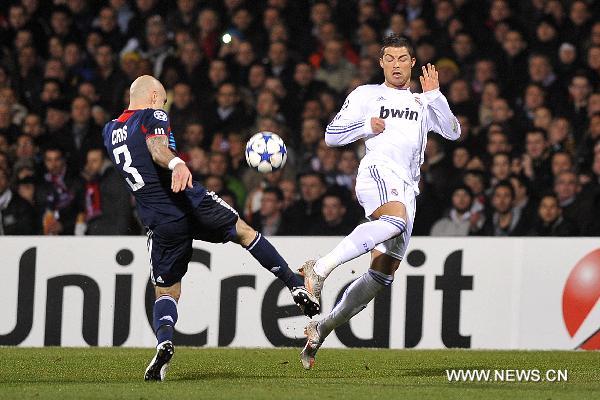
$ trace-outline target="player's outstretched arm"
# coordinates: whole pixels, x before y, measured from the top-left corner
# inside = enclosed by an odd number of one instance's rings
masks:
[[[372,135],[380,133],[384,128],[384,124],[383,120],[377,121],[375,126],[373,125],[372,118],[366,116],[363,111],[364,93],[361,96],[360,87],[349,94],[341,109],[333,120],[328,125],[325,132],[325,141],[327,145],[331,147],[342,146]]]
[[[422,76],[420,76],[420,80],[423,91],[423,94],[427,101],[428,107],[428,114],[427,119],[428,131],[434,131],[446,138],[451,140],[455,140],[459,138],[461,133],[460,129],[460,125],[457,119],[453,114],[445,97],[441,92],[439,88],[439,84],[438,73],[434,66],[428,63],[427,66],[422,66]]]
[[[173,170],[171,189],[176,193],[192,187],[192,177],[191,173],[183,161],[174,155],[168,145],[168,137],[164,135],[157,135],[146,138],[146,142],[148,149],[152,156],[153,161],[161,167]]]

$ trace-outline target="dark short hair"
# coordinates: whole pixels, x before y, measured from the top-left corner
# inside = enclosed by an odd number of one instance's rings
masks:
[[[284,196],[282,190],[277,187],[268,187],[263,190],[263,195],[269,193],[274,194],[279,202],[284,200]]]
[[[493,194],[495,194],[498,188],[499,189],[500,187],[504,187],[508,189],[511,194],[512,199],[514,199],[516,195],[513,187],[510,182],[506,180],[502,180],[495,185],[493,189]]]
[[[548,191],[549,192],[544,192],[540,197],[539,205],[540,204],[541,206],[541,201],[545,198],[549,198],[547,197],[554,199],[554,200],[559,207],[560,209],[560,203],[556,194],[552,192]],[[539,209],[539,206],[538,207]]]
[[[499,152],[492,155],[492,160],[493,160],[498,156],[502,156],[506,157],[509,161],[509,163],[512,161],[510,153],[506,152]]]
[[[461,190],[465,191],[468,194],[471,199],[473,199],[474,195],[471,189],[467,185],[463,184],[459,184],[452,190],[452,194],[453,194],[458,191]]]
[[[414,48],[408,39],[393,34],[384,38],[380,52],[380,58],[383,58],[384,53],[386,48],[390,47],[394,47],[398,48],[405,47],[408,51],[409,54],[413,59],[415,56]]]
[[[320,180],[323,185],[326,185],[326,180],[324,175],[317,171],[309,170],[301,173],[297,175],[297,180],[299,181],[303,178],[308,176],[312,176],[315,177]]]
[[[546,140],[548,136],[546,130],[542,128],[534,127],[534,128],[527,130],[526,134],[525,135],[526,137],[531,134],[541,134],[545,140]]]
[[[59,152],[62,158],[64,159],[65,155],[65,154],[62,148],[56,145],[52,144],[45,147],[44,146],[43,152],[44,156],[49,152]]]

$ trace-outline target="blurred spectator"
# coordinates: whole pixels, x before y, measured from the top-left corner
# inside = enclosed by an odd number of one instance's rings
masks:
[[[273,236],[277,235],[282,223],[283,192],[279,188],[267,187],[262,192],[260,203],[260,209],[253,214],[251,219],[252,223],[251,226],[256,230],[266,236]]]
[[[526,145],[525,146],[525,153],[523,156],[523,172],[531,182],[533,190],[538,193],[542,193],[550,185],[552,180],[551,175],[551,170],[546,133],[543,129],[534,128],[528,131],[525,136]]]
[[[498,61],[499,66],[497,70],[501,75],[502,81],[507,83],[505,88],[507,93],[515,94],[520,92],[526,82],[527,78],[523,72],[527,70],[527,42],[524,41],[521,33],[516,30],[509,30],[504,36],[501,44],[505,55]],[[496,3],[503,3],[501,2],[493,2]]]
[[[270,44],[267,55],[266,64],[269,75],[279,78],[284,85],[288,86],[292,80],[294,72],[294,66],[292,61],[289,56],[287,45],[284,42],[278,41]]]
[[[323,60],[315,75],[315,79],[323,82],[339,93],[343,93],[350,82],[351,77],[356,73],[356,69],[349,61],[344,58],[343,51],[343,46],[340,41],[335,39],[329,41],[325,44]]]
[[[440,198],[447,199],[450,191],[449,185],[451,184],[450,179],[451,170],[450,165],[450,160],[446,157],[441,140],[437,134],[429,134],[427,138],[427,145],[425,149],[425,161],[421,167],[423,178],[433,188]]]
[[[226,190],[227,190],[225,186],[223,178],[219,176],[213,175],[208,175],[210,176],[206,176],[203,183],[207,190],[211,192],[218,193],[220,193]]]
[[[542,197],[539,204],[537,218],[534,226],[529,232],[529,236],[570,236],[574,235],[576,231],[572,224],[563,218],[561,207],[559,206],[557,197],[552,194],[547,194]]]
[[[527,232],[527,228],[520,217],[520,215],[515,212],[514,208],[515,194],[512,185],[507,181],[500,181],[493,189],[491,197],[491,209],[479,234],[487,236],[524,236]]]
[[[527,179],[522,175],[511,175],[509,179],[515,194],[513,205],[514,212],[519,216],[519,219],[523,225],[527,227],[532,226],[537,211],[536,204],[537,199],[531,197]]]
[[[577,160],[578,164],[583,165],[590,165],[593,158],[594,152],[594,146],[600,139],[600,112],[591,116],[588,128],[586,132],[582,138],[577,149]]]
[[[38,234],[36,215],[33,206],[21,197],[18,192],[13,192],[9,186],[9,177],[6,170],[0,168],[0,235],[31,235]]]
[[[176,4],[176,8],[169,11],[166,22],[166,26],[174,26],[188,30],[192,30],[195,22],[197,14],[198,0],[177,0]]]
[[[485,210],[487,205],[487,199],[484,192],[486,187],[486,183],[485,176],[481,171],[472,169],[465,172],[463,179],[464,184],[470,189],[473,196],[472,212],[481,212]]]
[[[116,64],[115,60],[115,56],[110,45],[100,44],[94,51],[94,58],[97,67],[95,73],[95,77],[93,83],[99,98],[99,104],[112,114],[116,114],[121,111],[122,97],[126,87],[129,85],[126,77]]]
[[[237,202],[234,208],[239,209],[241,204],[244,204],[246,193],[246,191],[240,180],[228,174],[228,157],[226,154],[219,152],[213,152],[209,155],[208,164],[208,172],[210,175],[218,177],[222,179],[225,187],[236,195]],[[220,192],[222,189],[213,191]]]
[[[46,118],[45,120],[46,130],[44,134],[38,138],[39,145],[43,148],[54,145],[55,146],[59,146],[64,152],[66,157],[70,158],[72,149],[71,143],[73,139],[70,137],[66,128],[69,120],[69,106],[65,101],[57,100],[48,104],[46,108]]]
[[[355,150],[351,148],[343,148],[341,151],[337,168],[337,174],[335,178],[335,185],[343,187],[352,192],[355,190],[356,177],[358,172],[359,160]]]
[[[119,51],[125,45],[125,39],[118,25],[117,11],[109,6],[105,6],[100,10],[95,24],[99,29],[105,43],[109,44],[114,51]]]
[[[510,166],[510,157],[508,153],[497,153],[492,156],[491,173],[490,185],[494,186],[501,181],[504,181],[508,179],[511,173]]]
[[[169,110],[169,119],[172,131],[175,136],[176,143],[183,143],[184,134],[188,125],[197,119],[198,110],[198,106],[194,101],[194,96],[191,87],[187,83],[179,82],[173,86],[173,101]]]
[[[196,21],[196,39],[200,46],[203,54],[211,61],[217,54],[219,46],[219,30],[220,26],[219,17],[216,11],[211,8],[204,8],[199,14]]]
[[[246,148],[246,143],[242,134],[235,132],[230,132],[227,137],[227,141],[229,148],[228,152],[229,158],[230,174],[236,178],[241,179],[249,168],[246,162],[245,154]]]
[[[6,137],[11,144],[17,137],[20,133],[20,130],[18,126],[12,122],[11,110],[9,106],[3,103],[0,103],[0,134]]]
[[[283,179],[279,182],[278,186],[281,190],[284,196],[283,203],[283,211],[287,210],[297,199],[297,188],[296,181],[291,179]]]
[[[150,61],[152,68],[152,74],[157,77],[161,76],[166,58],[174,54],[174,50],[169,42],[167,33],[167,29],[162,18],[158,15],[153,15],[147,19],[144,29],[145,34],[143,39],[134,37],[128,41],[122,51],[123,53],[132,52],[137,52],[146,60]]]
[[[74,235],[76,223],[83,223],[84,199],[84,188],[81,180],[69,174],[63,152],[59,148],[48,147],[44,152],[44,164],[46,171],[36,190],[36,204],[39,210],[40,220],[45,235]]]
[[[209,172],[208,165],[208,157],[206,151],[196,144],[186,148],[186,152],[188,160],[187,164],[192,174],[194,179],[202,182]]]
[[[491,81],[486,81],[481,87],[481,95],[480,97],[481,101],[479,107],[478,113],[478,117],[479,122],[482,127],[486,127],[493,122],[493,113],[492,109],[494,101],[500,97],[500,88],[497,82]]]
[[[577,74],[571,78],[568,87],[568,101],[565,105],[562,114],[568,118],[573,126],[576,137],[576,139],[580,139],[588,123],[587,109],[588,99],[592,91],[592,88],[588,77],[582,74]]]
[[[81,175],[85,183],[85,223],[87,227],[85,235],[125,235],[131,233],[130,226],[133,216],[129,193],[117,171],[106,157],[102,148],[90,148],[86,154],[86,161]]]
[[[590,198],[583,193],[576,174],[571,171],[564,171],[559,173],[556,177],[554,185],[554,190],[560,206],[562,210],[562,214],[565,219],[573,223],[576,233],[584,235],[589,231],[590,224],[594,222],[590,218],[591,207]]]
[[[316,172],[308,172],[303,174],[299,177],[300,195],[300,199],[295,201],[284,213],[284,222],[280,234],[285,235],[301,235],[308,234],[311,227],[315,225],[318,221],[322,205],[322,198],[326,191],[326,183],[323,175]]]
[[[192,93],[197,100],[203,105],[209,102],[202,98],[202,94],[208,78],[207,74],[208,70],[208,65],[204,57],[198,44],[191,40],[186,40],[178,49],[177,59],[174,61],[179,68],[179,75],[182,81],[190,86]]]
[[[448,100],[451,108],[456,115],[465,115],[471,120],[475,120],[477,117],[477,109],[475,104],[472,99],[468,82],[464,79],[456,79],[450,83],[448,94]]]
[[[554,181],[559,174],[563,172],[573,170],[573,162],[572,158],[569,153],[562,151],[558,151],[551,155],[551,170]]]
[[[239,94],[236,86],[232,83],[224,82],[218,88],[216,100],[204,114],[204,123],[210,139],[215,133],[219,132],[224,133],[232,131],[238,131],[248,126],[248,117],[240,101]]]
[[[204,127],[201,123],[197,122],[189,122],[185,127],[183,134],[183,140],[175,143],[180,144],[182,151],[188,151],[196,146],[201,147],[207,147]]]
[[[80,170],[85,163],[84,158],[90,148],[97,148],[102,146],[102,140],[101,127],[96,124],[91,115],[91,105],[85,97],[79,96],[74,98],[71,104],[71,118],[66,127],[67,137],[72,138],[71,144],[65,141],[65,149],[72,154],[71,159],[74,168]]]
[[[435,222],[431,230],[431,236],[467,236],[472,232],[478,231],[482,227],[483,219],[474,217],[471,211],[473,200],[473,196],[469,187],[463,185],[457,187],[452,191],[451,200],[452,205],[447,215]]]
[[[347,208],[341,195],[333,191],[332,191],[325,194],[322,199],[321,214],[316,224],[309,228],[310,234],[318,236],[344,236],[352,232],[356,224],[348,219]]]
[[[564,117],[556,117],[551,121],[548,133],[548,138],[550,150],[551,152],[564,151],[572,155],[575,155],[575,140],[573,136],[573,132],[572,127],[568,119]]]
[[[264,189],[269,188],[279,188],[283,178],[283,170],[282,169],[264,174],[258,174],[258,176],[254,175],[253,178],[257,178],[256,184],[246,186],[253,186],[253,188],[246,197],[246,200],[244,208],[244,214],[247,220],[251,221],[255,212],[260,210],[262,197]],[[281,203],[283,207],[287,208],[288,204]],[[250,179],[247,175],[245,178]],[[281,201],[285,201],[285,197],[284,199]]]
[[[492,60],[487,58],[483,58],[476,61],[474,69],[473,78],[471,85],[472,89],[476,94],[481,95],[485,84],[494,80],[497,78],[496,71],[496,66]],[[485,121],[481,121],[482,123]]]
[[[14,157],[15,165],[21,161],[26,161],[37,162],[36,158],[38,150],[33,138],[29,135],[23,134],[17,138],[14,147]]]

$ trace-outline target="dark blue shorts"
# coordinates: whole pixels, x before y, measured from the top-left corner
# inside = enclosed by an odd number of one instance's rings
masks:
[[[207,192],[199,205],[195,209],[180,220],[158,225],[152,229],[147,230],[147,242],[151,265],[151,279],[156,286],[168,287],[180,281],[187,271],[192,254],[192,239],[215,243],[225,243],[235,238],[236,234],[235,226],[238,219],[238,213],[224,201],[212,192]]]

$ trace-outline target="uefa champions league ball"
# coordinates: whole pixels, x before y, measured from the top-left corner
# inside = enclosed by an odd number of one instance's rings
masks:
[[[274,133],[270,132],[259,132],[251,137],[247,143],[245,152],[248,165],[262,173],[266,173],[278,170],[285,165],[287,158],[287,152],[286,147],[281,137]]]

